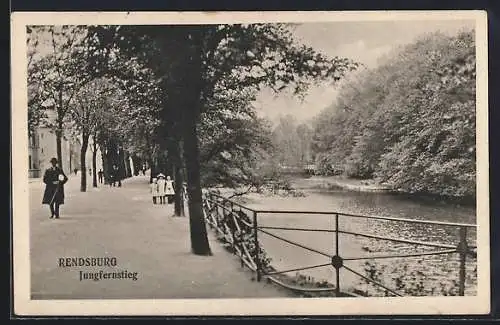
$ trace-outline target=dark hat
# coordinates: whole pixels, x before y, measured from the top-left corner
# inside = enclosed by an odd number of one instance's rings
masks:
[[[54,158],[51,158],[50,162],[53,163],[57,163],[58,162],[57,158],[53,157]]]

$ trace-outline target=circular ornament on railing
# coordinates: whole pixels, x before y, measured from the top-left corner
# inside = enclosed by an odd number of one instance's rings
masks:
[[[343,267],[343,259],[339,256],[336,255],[332,257],[331,262],[332,266],[337,269],[341,269],[339,268]]]

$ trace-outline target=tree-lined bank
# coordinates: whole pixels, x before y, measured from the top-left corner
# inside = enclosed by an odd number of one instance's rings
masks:
[[[373,179],[394,189],[409,193],[437,195],[442,197],[475,199],[476,192],[475,87],[475,44],[473,31],[464,31],[455,36],[448,36],[438,33],[427,35],[415,42],[389,53],[377,68],[359,71],[341,86],[337,100],[315,119],[312,145],[316,163],[323,175],[343,174],[352,178]]]
[[[202,211],[201,186],[220,183],[236,186],[259,182],[261,162],[269,155],[270,146],[266,136],[266,123],[257,118],[251,102],[261,87],[268,87],[278,92],[288,89],[300,97],[314,81],[323,80],[339,81],[347,72],[356,68],[357,64],[346,58],[329,58],[295,41],[289,25],[281,24],[252,24],[245,25],[149,26],[98,26],[78,27],[74,34],[68,26],[51,39],[61,40],[62,55],[54,59],[55,64],[45,66],[56,69],[50,78],[46,79],[45,69],[36,65],[44,59],[32,63],[41,72],[32,80],[30,120],[34,126],[40,121],[38,111],[44,108],[40,103],[55,95],[63,96],[63,101],[56,102],[57,112],[65,113],[57,116],[56,132],[61,133],[63,123],[74,124],[68,111],[74,109],[73,93],[85,88],[93,79],[104,78],[113,82],[122,101],[105,110],[118,118],[100,130],[105,155],[117,153],[120,157],[130,154],[147,161],[154,173],[160,171],[175,175],[177,185],[187,181],[192,252],[196,254],[210,255]],[[47,33],[47,27],[33,27],[30,34]],[[182,214],[179,196],[176,200],[176,214]],[[59,74],[60,66],[67,66],[66,75]],[[71,61],[73,57],[84,60],[82,65]],[[48,27],[48,33],[54,36],[54,28]],[[75,41],[79,46],[67,46]]]

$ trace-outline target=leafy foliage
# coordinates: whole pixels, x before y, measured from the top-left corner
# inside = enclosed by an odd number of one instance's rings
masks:
[[[321,114],[316,121],[314,140],[317,162],[325,170],[329,168],[339,169],[350,177],[375,178],[405,192],[433,194],[454,197],[475,197],[475,45],[472,31],[464,31],[454,36],[448,36],[438,33],[426,35],[414,43],[401,48],[387,56],[381,66],[373,70],[365,70],[341,87],[339,100]]]
[[[126,98],[123,102],[122,113],[116,115],[114,122],[103,123],[98,137],[105,154],[125,145],[131,152],[158,161],[167,154],[174,157],[175,165],[181,167],[177,158],[180,154],[175,150],[181,143],[188,184],[192,251],[202,254],[209,254],[201,207],[201,191],[200,172],[203,171],[208,183],[218,182],[233,185],[255,181],[257,164],[269,147],[269,129],[265,122],[257,118],[250,104],[255,92],[265,86],[280,92],[287,88],[301,96],[314,81],[327,78],[336,83],[346,72],[356,68],[357,64],[345,58],[328,58],[308,47],[296,43],[287,25],[283,24],[234,25],[136,26],[63,26],[57,33],[55,27],[46,28],[53,40],[61,40],[63,58],[59,52],[47,57],[45,65],[34,65],[32,85],[42,85],[41,93],[56,100],[58,129],[61,133],[61,122],[68,110],[74,95],[87,83],[96,78],[104,76],[118,85]],[[200,157],[204,163],[200,168]]]

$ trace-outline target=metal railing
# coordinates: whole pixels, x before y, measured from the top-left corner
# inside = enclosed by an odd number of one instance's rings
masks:
[[[265,277],[269,280],[279,285],[295,291],[310,292],[334,292],[335,296],[348,295],[350,293],[341,291],[340,274],[341,270],[345,270],[355,275],[395,296],[404,296],[400,292],[347,266],[344,262],[349,261],[375,259],[405,258],[446,254],[458,254],[459,258],[458,287],[458,295],[464,296],[466,280],[466,264],[467,256],[475,254],[476,246],[467,244],[468,229],[475,229],[477,225],[471,224],[419,220],[409,219],[359,215],[326,211],[316,211],[256,210],[237,203],[214,192],[206,192],[204,196],[203,203],[206,222],[232,248],[233,252],[239,256],[242,268],[245,265],[256,273],[257,281]],[[345,217],[351,219],[359,219],[385,221],[417,225],[427,227],[436,226],[457,228],[459,239],[457,243],[450,244],[425,241],[418,241],[413,239],[381,236],[374,234],[364,233],[342,229],[338,226],[340,217]],[[259,234],[264,234],[286,243],[329,258],[331,262],[279,271],[270,266],[266,267],[262,260],[266,255],[259,238]],[[422,247],[431,247],[437,250],[402,254],[388,254],[351,257],[345,257],[341,252],[339,240],[339,234],[363,237],[383,241],[406,244]],[[321,229],[298,227],[283,227],[258,225],[258,214],[281,214],[324,215],[333,217],[334,229]],[[291,285],[278,279],[275,275],[323,267],[332,266],[335,271],[335,283],[329,287],[315,288],[308,288]],[[272,230],[333,233],[335,242],[332,254],[304,245],[271,232]]]

